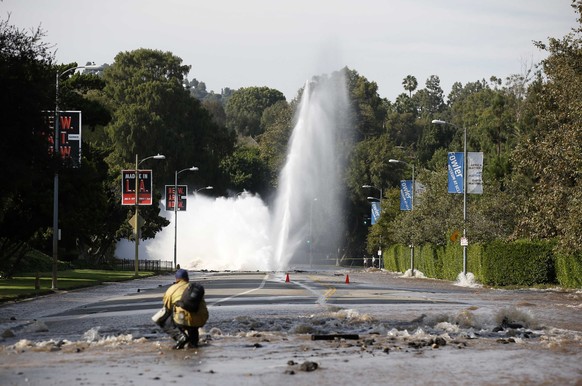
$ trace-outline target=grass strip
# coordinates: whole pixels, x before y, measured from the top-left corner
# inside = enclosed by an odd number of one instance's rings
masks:
[[[52,286],[52,272],[39,272],[38,286],[36,279],[36,273],[21,273],[10,279],[0,279],[0,302],[15,300],[53,293]],[[71,270],[59,271],[57,277],[57,284],[58,290],[69,290],[99,285],[105,282],[113,282],[130,280],[135,279],[135,271],[129,271],[94,270],[90,269],[75,269]],[[145,271],[139,271],[139,277],[147,277],[155,275],[155,272]]]

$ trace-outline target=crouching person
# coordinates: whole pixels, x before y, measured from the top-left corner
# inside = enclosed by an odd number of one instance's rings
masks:
[[[175,349],[180,349],[186,347],[198,347],[199,335],[199,328],[205,325],[209,316],[207,307],[204,298],[204,287],[199,284],[189,282],[188,270],[178,269],[175,274],[176,282],[168,288],[164,295],[163,302],[164,308],[172,311],[172,326],[166,327],[163,324],[164,331],[170,334],[176,342]]]

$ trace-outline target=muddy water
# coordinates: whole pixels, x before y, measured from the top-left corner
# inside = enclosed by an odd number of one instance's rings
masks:
[[[64,326],[42,316],[54,314],[54,309],[73,308],[136,291],[136,284],[126,283],[43,299],[43,310],[36,301],[2,306],[0,319],[2,330],[19,322],[10,319],[9,315],[18,315],[19,320],[34,318],[26,327],[38,326],[38,331],[30,329],[27,336],[15,327],[17,336],[0,341],[0,385],[35,385],[80,384],[86,385],[241,384],[255,385],[284,383],[329,385],[363,383],[368,385],[407,384],[548,384],[582,385],[582,292],[556,289],[509,291],[461,287],[443,281],[409,278],[377,271],[365,272],[349,272],[351,282],[370,286],[370,295],[398,292],[400,297],[409,296],[405,289],[414,289],[412,297],[428,300],[424,303],[358,304],[356,299],[349,305],[333,304],[333,300],[352,296],[349,285],[328,298],[326,303],[280,307],[264,306],[211,306],[211,319],[202,334],[202,344],[198,350],[172,350],[170,340],[150,325],[151,310],[108,318],[108,325],[98,318],[87,318],[87,323],[76,321]],[[357,334],[359,339],[311,340],[314,335],[342,335]],[[167,284],[166,277],[140,281],[139,286],[151,288]],[[330,275],[321,275],[317,280],[336,280]]]

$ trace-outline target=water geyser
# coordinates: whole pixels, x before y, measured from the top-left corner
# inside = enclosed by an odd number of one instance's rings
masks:
[[[340,71],[306,83],[295,116],[295,124],[289,142],[287,158],[279,178],[277,194],[270,209],[258,196],[246,193],[230,198],[221,197],[213,199],[197,194],[188,196],[188,211],[178,213],[178,265],[187,269],[281,271],[300,265],[304,267],[335,263],[344,229],[342,208],[343,192],[342,174],[344,164],[342,152],[337,147],[346,145],[346,129],[349,125],[349,107],[344,72]],[[168,226],[153,239],[141,243],[140,255],[150,259],[173,260],[174,226]],[[117,255],[131,258],[134,244],[126,241],[119,244]],[[162,213],[173,223],[173,212],[164,210],[162,201]]]

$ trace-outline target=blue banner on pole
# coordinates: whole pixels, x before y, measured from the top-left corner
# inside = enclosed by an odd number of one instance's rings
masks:
[[[463,173],[464,167],[464,154],[461,152],[448,152],[448,193],[463,193],[464,181],[464,177]]]
[[[401,180],[400,183],[400,210],[412,210],[412,180]]]
[[[372,202],[371,205],[371,224],[373,225],[377,223],[380,217],[381,211],[381,206],[380,202]]]

